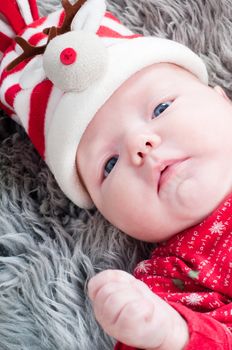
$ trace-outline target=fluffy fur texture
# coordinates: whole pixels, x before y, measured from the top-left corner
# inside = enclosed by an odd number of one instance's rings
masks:
[[[111,350],[114,341],[104,334],[94,319],[90,303],[86,295],[86,282],[94,273],[107,268],[116,268],[132,271],[137,261],[148,255],[149,245],[137,242],[127,237],[108,224],[97,211],[88,212],[77,208],[67,200],[58,188],[49,170],[37,154],[24,132],[1,112],[0,123],[0,301],[0,350]],[[227,92],[232,98],[232,81],[231,77],[232,65],[232,0],[226,0],[191,0],[187,1],[177,0],[116,0],[108,2],[108,8],[136,33],[151,34],[173,39],[188,45],[203,57],[208,67],[211,85],[220,84]],[[45,14],[59,7],[60,0],[39,0],[40,13]]]

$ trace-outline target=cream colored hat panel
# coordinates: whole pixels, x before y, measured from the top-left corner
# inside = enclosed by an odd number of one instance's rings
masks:
[[[57,37],[50,41],[44,55],[43,60],[44,69],[48,78],[52,81],[54,85],[63,91],[81,91],[86,89],[96,80],[103,75],[107,65],[107,51],[103,44],[99,39],[97,35],[92,33],[81,31],[73,31]]]

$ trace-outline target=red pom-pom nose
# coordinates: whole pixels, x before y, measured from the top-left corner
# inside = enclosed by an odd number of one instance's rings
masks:
[[[73,64],[76,61],[77,57],[77,52],[72,48],[66,48],[61,52],[60,57],[61,62],[65,65],[69,65]]]

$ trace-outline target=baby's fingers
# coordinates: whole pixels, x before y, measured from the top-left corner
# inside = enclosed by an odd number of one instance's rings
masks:
[[[105,328],[107,328],[115,325],[120,317],[120,315],[124,309],[129,304],[130,304],[136,301],[138,305],[141,297],[137,291],[130,288],[127,283],[121,283],[119,286],[116,282],[112,282],[105,285],[100,289],[99,289],[97,294],[93,303],[93,307],[95,315],[100,324]]]
[[[88,294],[91,300],[93,301],[100,288],[105,285],[112,282],[115,282],[119,284],[122,283],[131,283],[129,282],[135,280],[135,278],[131,275],[130,274],[120,270],[106,270],[102,272],[91,278],[88,284]]]
[[[122,283],[118,286],[117,282],[111,282],[102,287],[98,292],[93,303],[93,307],[96,318],[106,332],[113,337],[126,344],[133,345],[142,345],[144,339],[144,335],[147,336],[147,326],[150,331],[150,322],[152,321],[154,313],[154,305],[151,304],[149,300],[144,299],[138,288],[133,288],[129,283]]]

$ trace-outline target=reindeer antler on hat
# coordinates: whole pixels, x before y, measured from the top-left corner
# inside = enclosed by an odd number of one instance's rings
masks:
[[[5,0],[0,3],[0,105],[9,115],[23,126],[38,151],[47,163],[64,193],[76,204],[81,207],[90,208],[93,204],[80,179],[76,167],[76,154],[79,142],[86,128],[98,110],[122,83],[137,71],[149,65],[160,62],[170,62],[181,66],[190,71],[207,84],[207,74],[205,66],[199,57],[186,47],[173,41],[152,37],[143,37],[132,32],[120,23],[111,13],[107,12],[104,0],[79,0],[73,5],[67,0],[62,1],[63,9],[55,12],[46,17],[39,18],[36,4],[36,0]]]
[[[48,44],[55,36],[63,34],[71,30],[71,25],[72,21],[77,13],[81,7],[87,0],[80,0],[76,3],[74,5],[70,4],[68,0],[62,0],[62,5],[64,9],[65,13],[64,21],[60,27],[56,27],[54,26],[44,29],[42,33],[48,34],[48,38],[47,43],[41,46],[36,46],[29,44],[27,40],[20,36],[16,36],[15,41],[20,45],[23,50],[23,53],[10,63],[7,67],[7,71],[11,70],[21,62],[28,58],[32,58],[36,55],[43,54],[45,51]]]

